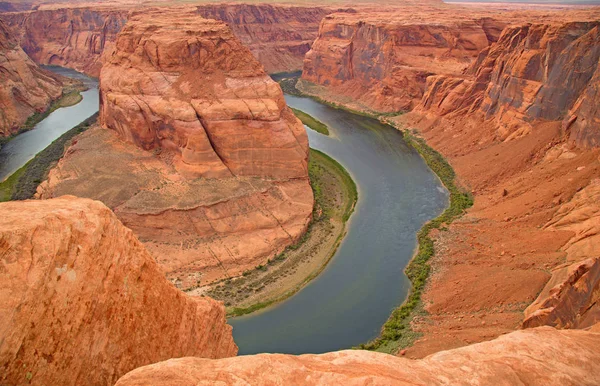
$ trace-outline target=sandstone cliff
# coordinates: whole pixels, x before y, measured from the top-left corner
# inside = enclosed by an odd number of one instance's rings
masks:
[[[114,43],[117,34],[126,22],[128,10],[98,6],[97,8],[64,8],[48,10],[42,10],[3,14],[0,16],[19,38],[19,42],[27,54],[37,63],[64,66],[86,73],[92,76],[98,76],[101,65],[100,58],[104,48]]]
[[[304,55],[308,52],[317,35],[319,24],[324,16],[331,12],[328,8],[316,7],[303,7],[265,4],[213,4],[198,6],[196,12],[205,18],[220,20],[226,22],[244,46],[245,44],[269,73],[301,70],[303,63]]]
[[[413,112],[394,119],[399,125],[418,129],[431,145],[448,157],[464,184],[475,194],[475,205],[462,219],[437,236],[436,246],[440,252],[433,261],[434,273],[424,297],[430,316],[415,322],[415,329],[425,332],[425,337],[408,351],[417,357],[445,347],[453,347],[493,337],[516,328],[549,325],[565,328],[583,328],[600,321],[597,299],[600,286],[598,268],[598,179],[600,175],[600,150],[597,146],[598,118],[595,102],[598,85],[598,22],[567,22],[561,23],[527,24],[506,28],[497,42],[483,50],[472,66],[459,77],[440,75],[429,77],[423,99]],[[436,330],[427,326],[434,323]]]
[[[0,84],[0,137],[16,133],[32,114],[46,110],[51,102],[62,95],[62,85],[60,80],[49,72],[41,69],[29,58],[21,48],[4,23],[0,20],[0,73],[2,77]]]
[[[40,196],[45,198],[68,194],[99,199],[108,205],[126,225],[132,229],[166,271],[169,278],[184,290],[225,277],[235,276],[264,263],[287,246],[296,242],[305,231],[311,218],[313,198],[307,172],[308,140],[304,127],[287,107],[279,86],[268,77],[258,62],[222,22],[204,19],[187,12],[158,10],[133,15],[120,34],[113,51],[106,54],[101,76],[101,121],[109,130],[94,127],[78,138],[40,189]]]
[[[302,80],[324,86],[327,93],[348,97],[358,102],[364,109],[388,112],[411,110],[420,100],[425,89],[427,77],[434,74],[460,74],[491,41],[495,41],[504,23],[490,19],[475,19],[457,11],[453,14],[440,10],[430,11],[418,9],[403,11],[372,12],[351,14],[338,13],[327,16],[321,24],[318,37],[305,59]],[[310,92],[310,84],[303,89]]]
[[[547,386],[552,385],[596,385],[600,379],[600,368],[596,365],[600,359],[597,347],[600,342],[600,333],[584,331],[559,331],[546,327],[512,333],[492,341],[458,349],[440,352],[421,360],[414,361],[379,353],[355,350],[335,352],[319,355],[303,355],[299,356],[264,354],[209,361],[198,358],[187,358],[175,359],[136,369],[119,380],[116,386],[161,385],[191,385],[220,383],[229,384],[341,385],[465,385],[469,384],[510,385],[522,384]]]
[[[111,5],[83,6],[62,4],[60,6],[25,12],[4,14],[0,16],[20,38],[19,41],[25,51],[38,63],[67,66],[97,77],[100,73],[101,55],[104,49],[113,45],[117,35],[126,23],[129,11],[138,7],[117,4]],[[331,11],[327,8],[315,7],[293,7],[280,5],[258,4],[214,4],[188,8],[189,13],[226,22],[243,44],[247,46],[265,67],[269,73],[299,70],[302,66],[303,57],[316,37],[320,20]]]
[[[63,197],[52,200],[0,203],[0,248],[3,268],[0,273],[0,384],[66,384],[111,385],[120,377],[134,368],[166,359],[191,355],[208,358],[219,358],[236,355],[237,349],[231,335],[231,327],[226,324],[224,307],[210,298],[190,298],[168,283],[159,267],[131,231],[123,226],[112,212],[100,202],[72,197]]]

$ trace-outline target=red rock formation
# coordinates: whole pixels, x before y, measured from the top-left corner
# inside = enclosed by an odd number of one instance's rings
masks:
[[[560,331],[545,327],[505,335],[493,341],[458,349],[440,352],[424,359],[415,361],[380,353],[354,350],[315,355],[296,356],[276,354],[264,354],[216,360],[211,361],[198,358],[187,358],[175,359],[136,369],[123,377],[117,382],[116,386],[166,385],[233,384],[354,385],[428,385],[463,384],[521,384],[547,386],[554,385],[594,385],[600,381],[600,354],[597,349],[600,339],[600,332],[576,331]]]
[[[491,41],[495,41],[498,32],[504,24],[487,18],[478,20],[463,13],[426,12],[418,8],[411,11],[395,11],[348,14],[333,14],[326,17],[320,27],[319,35],[305,59],[302,80],[324,86],[330,92],[354,99],[366,109],[388,112],[412,109],[420,100],[425,89],[427,76],[434,74],[460,74]],[[303,89],[309,92],[311,88],[307,85]]]
[[[59,79],[47,71],[40,69],[23,51],[2,21],[0,21],[0,73],[2,77],[0,84],[0,137],[10,135],[18,131],[21,127],[32,114],[46,110],[53,99],[60,97],[62,93],[62,85]]]
[[[126,23],[128,12],[135,7],[124,5],[99,5],[94,7],[63,4],[35,11],[6,14],[0,16],[20,37],[20,42],[24,49],[36,62],[44,64],[53,64],[70,67],[94,76],[99,76],[101,64],[100,57],[105,47],[111,47],[114,43],[117,35]],[[249,48],[270,73],[299,70],[305,54],[316,37],[320,20],[331,10],[319,7],[294,7],[279,5],[218,4],[197,6],[189,9],[190,14],[198,14],[202,16],[227,22],[241,42]]]
[[[101,65],[100,58],[103,51],[106,47],[112,45],[118,33],[125,23],[128,9],[114,9],[100,6],[96,8],[65,8],[4,14],[0,16],[19,37],[19,42],[25,51],[37,63],[69,67],[94,76],[98,76]]]
[[[269,73],[300,70],[302,68],[304,56],[311,46],[317,35],[319,24],[324,16],[330,12],[328,8],[316,7],[304,7],[263,4],[211,4],[197,7],[197,13],[206,18],[220,20],[226,22],[244,46],[249,48],[254,55]]]
[[[459,346],[473,341],[484,340],[521,326],[529,327],[547,324],[564,328],[580,328],[592,325],[600,320],[597,303],[599,283],[597,259],[600,254],[598,246],[598,179],[600,175],[600,150],[595,148],[598,116],[595,102],[598,85],[598,22],[567,22],[514,26],[506,29],[498,41],[483,51],[468,71],[460,77],[433,76],[428,79],[428,87],[421,102],[413,112],[395,119],[398,124],[419,129],[431,145],[448,157],[463,182],[475,195],[475,204],[463,219],[438,235],[436,246],[440,252],[434,260],[431,284],[424,296],[429,317],[414,324],[426,336],[408,351],[411,355],[420,356],[442,348]]]
[[[112,212],[100,202],[72,197],[64,197],[52,200],[0,203],[0,248],[3,266],[0,275],[0,384],[66,384],[111,385],[120,377],[134,368],[166,359],[191,355],[208,358],[219,358],[236,355],[237,349],[231,337],[231,327],[226,324],[223,305],[211,299],[188,297],[168,283],[158,266],[131,231],[123,226]]]
[[[133,16],[120,35],[114,52],[107,54],[101,77],[101,120],[110,130],[93,128],[79,137],[40,189],[40,196],[45,198],[68,194],[98,199],[107,204],[127,226],[132,229],[166,271],[169,278],[184,290],[227,277],[236,276],[261,264],[298,240],[305,231],[311,218],[313,199],[307,171],[308,139],[304,128],[286,106],[280,87],[267,76],[260,65],[222,22],[204,19],[191,13],[160,10]]]
[[[192,16],[187,10],[167,18],[156,17],[165,11],[147,12],[132,16],[119,35],[114,52],[106,52],[101,75],[101,99],[100,118],[103,126],[116,130],[125,139],[145,149],[165,148],[176,151],[176,168],[189,175],[207,177],[253,176],[276,178],[306,178],[308,140],[304,127],[287,107],[279,86],[264,72],[263,68],[223,22]]]

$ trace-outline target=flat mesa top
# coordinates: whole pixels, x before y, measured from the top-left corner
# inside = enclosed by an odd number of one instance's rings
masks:
[[[232,33],[224,22],[212,19],[207,19],[197,14],[195,8],[187,8],[183,9],[173,8],[165,8],[163,9],[154,9],[141,11],[132,15],[125,26],[124,30],[131,30],[142,31],[146,34],[150,34],[154,37],[163,35],[173,38],[191,36],[206,35],[207,32]]]

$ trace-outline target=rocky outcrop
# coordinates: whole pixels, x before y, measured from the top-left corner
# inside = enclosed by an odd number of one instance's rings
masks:
[[[126,23],[128,15],[132,8],[125,5],[100,5],[91,7],[63,4],[58,7],[18,13],[2,14],[0,18],[6,22],[20,38],[20,43],[25,51],[38,63],[66,66],[96,76],[100,74],[102,52],[113,45],[117,35]],[[244,45],[248,47],[270,73],[299,70],[302,66],[304,55],[309,49],[317,34],[319,23],[330,10],[326,8],[316,7],[295,7],[280,5],[276,6],[265,4],[215,4],[187,8],[187,12],[226,22]]]
[[[69,67],[93,76],[99,76],[101,64],[100,58],[104,49],[114,44],[116,36],[126,22],[128,10],[99,6],[95,8],[63,8],[3,14],[0,16],[19,38],[19,42],[27,54],[37,63]]]
[[[72,197],[64,197],[52,200],[0,203],[0,255],[3,259],[0,274],[0,384],[66,384],[111,385],[120,377],[134,368],[170,358],[189,356],[219,358],[236,355],[237,349],[231,335],[231,327],[226,324],[223,305],[211,299],[188,297],[168,283],[159,267],[130,230],[124,227],[112,212],[100,202]]]
[[[194,385],[220,382],[224,384],[283,384],[306,385],[432,385],[465,384],[594,385],[600,380],[600,368],[596,365],[600,359],[597,347],[600,342],[600,333],[585,331],[560,331],[545,327],[505,335],[493,341],[458,349],[440,352],[424,359],[415,361],[380,353],[354,350],[336,352],[319,355],[303,355],[299,356],[264,354],[209,361],[198,358],[187,358],[175,359],[136,369],[123,377],[117,382],[116,386],[163,385]]]
[[[317,36],[319,25],[324,16],[331,12],[329,8],[315,7],[305,7],[263,4],[210,4],[197,7],[197,13],[205,18],[220,20],[226,22],[244,46],[248,47],[253,54],[269,73],[300,70],[303,64],[303,60]]]
[[[0,72],[2,79],[0,83],[0,137],[16,133],[32,114],[46,110],[52,101],[61,96],[63,87],[60,80],[49,72],[41,69],[23,51],[4,23],[0,19]]]
[[[428,87],[422,102],[415,108],[415,112],[441,116],[448,114],[463,115],[477,112],[483,115],[483,119],[492,121],[498,131],[499,140],[510,140],[529,133],[534,122],[564,120],[563,127],[580,146],[592,146],[598,143],[596,92],[600,80],[597,75],[600,56],[600,22],[570,22],[562,24],[539,24],[508,27],[497,42],[481,52],[479,57],[462,77],[435,76],[428,79]]]
[[[425,90],[427,77],[434,74],[460,74],[477,57],[478,53],[496,39],[498,32],[505,24],[488,18],[477,20],[457,12],[453,15],[439,10],[428,13],[419,9],[406,11],[373,12],[350,14],[338,13],[327,16],[321,24],[318,37],[305,59],[302,81],[325,86],[328,92],[349,97],[357,101],[367,109],[385,112],[391,112],[411,110],[420,100]]]
[[[313,199],[307,171],[308,143],[305,129],[286,106],[280,87],[266,75],[262,67],[222,22],[205,19],[188,12],[158,10],[133,16],[119,36],[114,51],[107,53],[101,77],[101,120],[107,129],[93,128],[79,137],[39,189],[39,197],[46,198],[69,194],[97,199],[107,204],[127,226],[131,228],[166,271],[168,277],[182,289],[192,288],[220,279],[238,275],[261,264],[298,240],[305,231],[311,218]]]
[[[175,166],[183,173],[199,177],[214,177],[251,176],[277,178],[306,178],[308,140],[304,127],[287,107],[280,88],[264,71],[262,66],[222,22],[191,15],[185,11],[166,17],[157,17],[162,11],[134,14],[119,35],[114,52],[106,52],[100,82],[100,118],[103,125],[116,131],[126,140],[134,143],[144,149],[169,149],[175,151]]]

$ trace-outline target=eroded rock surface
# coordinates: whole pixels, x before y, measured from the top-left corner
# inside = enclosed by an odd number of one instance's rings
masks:
[[[113,213],[100,202],[72,197],[62,197],[58,199],[0,203],[0,255],[2,259],[0,280],[0,382],[8,384],[66,384],[111,385],[120,377],[134,368],[175,357],[192,356],[219,358],[236,355],[237,350],[231,335],[231,327],[226,324],[224,305],[208,298],[191,298],[175,288],[165,279],[162,271],[131,231],[123,226]]]
[[[318,37],[305,59],[302,80],[324,86],[330,92],[352,98],[371,110],[390,112],[411,110],[420,100],[423,94],[427,77],[434,74],[460,74],[492,40],[497,39],[496,33],[503,28],[504,23],[494,22],[495,28],[489,27],[490,19],[476,20],[458,12],[451,17],[441,12],[428,14],[425,10],[413,9],[400,11],[343,13],[328,15],[321,24]]]
[[[0,84],[0,136],[8,136],[18,131],[31,115],[37,112],[42,112],[47,109],[51,102],[61,96],[63,87],[60,80],[51,73],[40,68],[31,60],[18,44],[16,39],[4,23],[0,19],[0,73],[2,77]]]
[[[415,361],[384,354],[357,350],[336,352],[319,355],[306,355],[296,356],[276,354],[263,354],[210,361],[197,358],[187,358],[175,359],[136,369],[119,380],[117,386],[159,385],[240,384],[346,385],[422,385],[475,384],[512,385],[518,384],[537,385],[595,385],[600,379],[600,369],[597,365],[600,357],[597,347],[600,342],[600,333],[585,331],[560,331],[547,327],[510,333],[493,341],[458,349],[440,352],[424,359]]]
[[[100,80],[101,99],[100,118],[103,125],[117,131],[125,139],[147,150],[162,148],[176,151],[175,165],[181,172],[200,177],[255,176],[277,178],[306,178],[308,139],[304,128],[286,105],[280,88],[264,71],[262,66],[234,36],[230,29],[222,22],[191,15],[184,11],[165,17],[161,15],[164,11],[135,14],[119,35],[114,52],[106,52]]]
[[[106,203],[128,227],[132,229],[166,271],[169,278],[185,290],[219,279],[238,275],[261,264],[298,240],[305,231],[311,218],[313,198],[307,172],[308,142],[304,127],[286,106],[280,87],[267,76],[261,66],[233,35],[224,23],[174,11],[159,10],[133,16],[118,38],[114,52],[107,53],[101,77],[101,120],[108,129],[93,128],[78,138],[40,189],[39,196],[45,198],[68,194],[98,199]]]
[[[100,74],[102,52],[114,44],[116,37],[127,21],[129,12],[140,7],[129,4],[90,5],[65,4],[47,5],[38,10],[1,14],[0,19],[4,20],[19,37],[19,41],[25,51],[38,63],[66,66],[96,76]],[[297,7],[281,5],[257,4],[211,4],[188,8],[189,15],[197,15],[226,22],[244,45],[248,47],[270,73],[301,70],[304,56],[316,37],[320,20],[332,10],[322,7]]]
[[[584,16],[581,22],[551,22],[507,27],[497,42],[484,49],[468,70],[459,77],[438,75],[427,78],[428,87],[421,102],[414,111],[394,120],[403,127],[417,128],[430,144],[448,157],[464,185],[475,195],[475,204],[463,218],[436,236],[436,247],[439,252],[432,261],[433,271],[429,287],[424,295],[430,315],[413,323],[426,336],[408,351],[417,357],[447,347],[454,347],[490,338],[522,326],[529,327],[547,324],[563,328],[583,328],[598,322],[600,316],[597,309],[598,289],[598,179],[600,175],[600,150],[595,146],[597,113],[594,90],[598,88],[598,22],[588,22]]]

